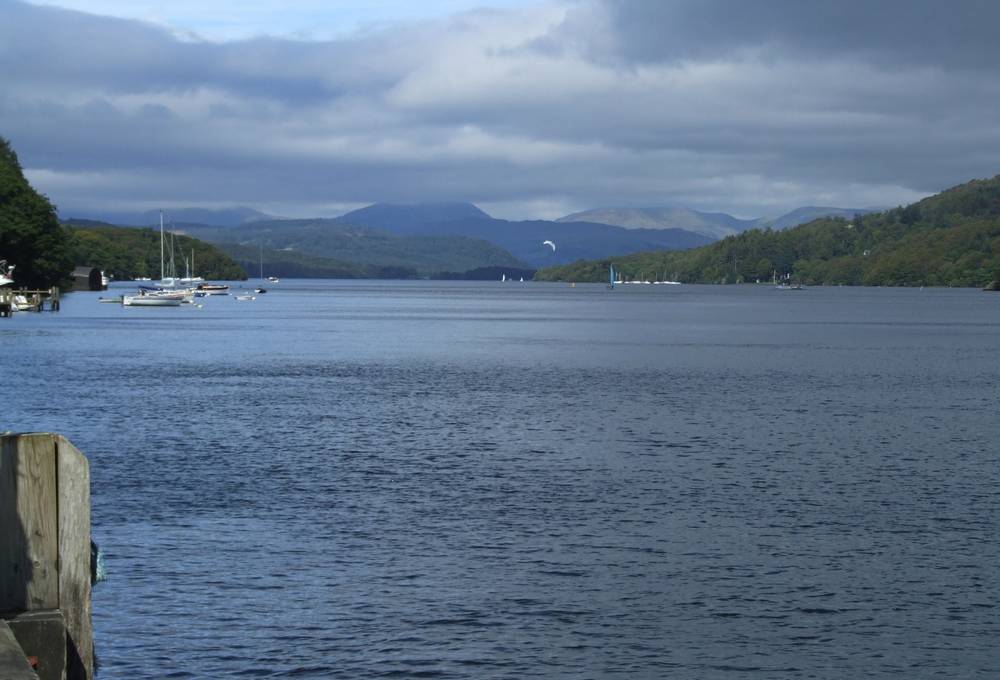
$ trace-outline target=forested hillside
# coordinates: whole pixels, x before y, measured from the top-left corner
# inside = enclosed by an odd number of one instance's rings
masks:
[[[125,280],[146,277],[157,279],[161,276],[160,234],[156,230],[113,226],[95,222],[73,221],[66,224],[71,233],[73,250],[76,264],[97,267],[116,280]],[[177,276],[184,276],[188,273],[210,280],[239,280],[247,278],[244,269],[213,245],[187,236],[168,234],[164,248],[165,274],[170,275],[171,250],[173,254],[174,270]]]
[[[686,251],[648,252],[629,256],[582,262],[538,272],[537,280],[606,281],[609,264],[614,263],[615,268],[631,278],[667,278],[693,283],[770,282],[774,276],[808,284],[911,286],[985,286],[1000,278],[1000,177],[966,183],[908,206],[849,219],[825,217],[786,231],[751,230],[704,247]]]

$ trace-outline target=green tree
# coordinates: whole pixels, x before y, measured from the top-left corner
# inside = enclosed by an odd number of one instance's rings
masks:
[[[54,208],[47,198],[33,189],[25,178],[17,156],[6,139],[0,137],[0,258],[15,266],[14,279],[18,286],[41,289],[56,285],[65,287],[70,284],[74,261],[72,240],[67,230],[60,225]]]

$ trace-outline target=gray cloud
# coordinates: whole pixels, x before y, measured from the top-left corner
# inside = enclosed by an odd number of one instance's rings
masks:
[[[1000,11],[987,2],[860,2],[584,1],[507,11],[484,11],[378,30],[335,41],[311,42],[262,38],[220,44],[179,36],[152,25],[0,0],[0,135],[10,138],[31,178],[65,213],[178,205],[245,205],[289,215],[320,215],[341,206],[377,201],[468,200],[487,204],[504,216],[550,216],[595,206],[677,204],[757,216],[804,204],[885,205],[904,202],[972,178],[996,174],[1000,165],[1000,129],[993,116],[1000,101],[999,47],[987,35]]]
[[[820,59],[856,55],[867,60],[907,67],[917,64],[958,68],[991,69],[1000,64],[1000,45],[994,35],[1000,16],[1000,5],[992,0],[877,0],[764,0],[760,2],[735,2],[728,0],[610,0],[598,4],[608,17],[621,57],[645,61],[684,59],[704,60],[760,49],[798,57]]]

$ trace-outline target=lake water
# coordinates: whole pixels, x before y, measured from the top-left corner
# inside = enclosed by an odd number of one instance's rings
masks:
[[[202,308],[126,308],[96,303],[96,292],[68,295],[59,314],[26,314],[0,320],[6,399],[0,430],[62,432],[90,458],[92,468],[94,536],[105,552],[110,579],[95,588],[94,617],[102,678],[218,678],[235,676],[325,678],[991,678],[1000,676],[1000,541],[1000,295],[965,290],[671,286],[618,287],[528,283],[285,281],[251,302],[209,297]]]

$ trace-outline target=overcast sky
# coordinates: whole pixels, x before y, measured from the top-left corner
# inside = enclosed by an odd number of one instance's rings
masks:
[[[0,135],[11,141],[32,183],[54,201],[64,216],[100,211],[244,205],[282,216],[332,216],[375,201],[471,201],[500,218],[556,217],[590,207],[678,205],[751,217],[772,216],[801,205],[884,206],[906,203],[961,182],[1000,173],[1000,43],[993,34],[1000,21],[1000,3],[989,0],[756,0],[508,0],[235,2],[226,1],[0,0]]]

